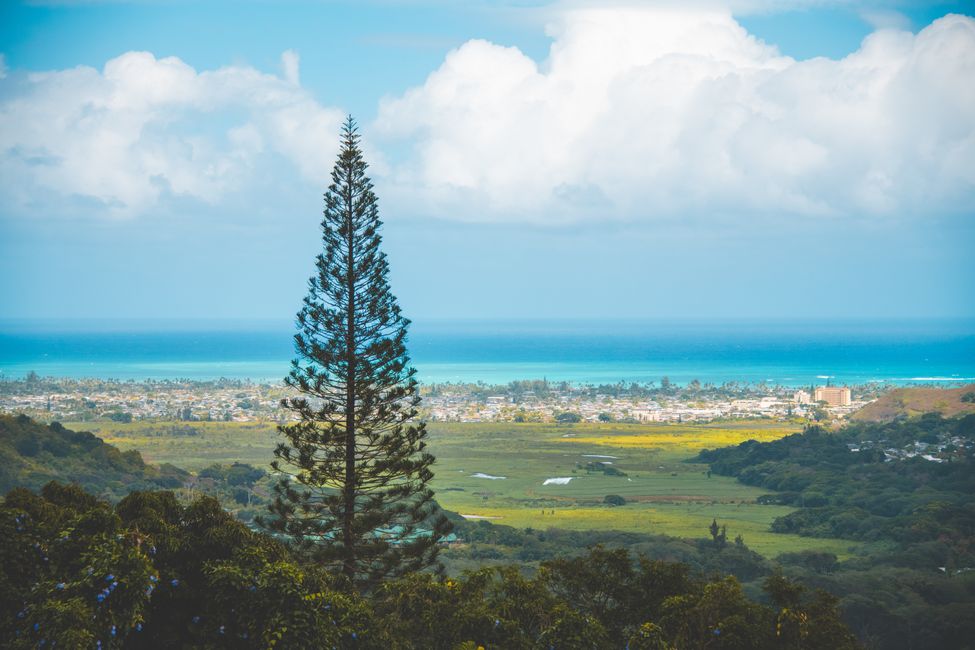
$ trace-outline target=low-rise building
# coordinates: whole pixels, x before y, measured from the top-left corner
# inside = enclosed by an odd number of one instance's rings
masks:
[[[794,393],[793,398],[794,403],[799,404],[809,404],[812,402],[812,398],[808,392],[804,390],[799,390]]]

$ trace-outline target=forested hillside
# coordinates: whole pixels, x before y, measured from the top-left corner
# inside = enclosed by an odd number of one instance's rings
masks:
[[[871,542],[869,552],[840,563],[834,555],[819,553],[792,553],[777,558],[807,584],[819,586],[841,597],[843,616],[863,640],[883,648],[975,648],[975,560],[975,414],[948,420],[935,413],[886,423],[852,423],[833,434],[818,427],[770,443],[746,442],[734,447],[703,451],[698,458],[717,473],[736,476],[741,482],[778,491],[762,498],[766,501],[796,506],[797,510],[773,522],[773,530],[811,536],[840,537]]]
[[[16,416],[0,414],[0,490],[5,492],[18,486],[36,490],[51,480],[78,484],[88,491],[116,501],[135,489],[179,488],[190,475],[186,472],[168,463],[158,466],[146,464],[138,451],[122,452],[90,433],[70,431],[56,422],[48,426],[36,422],[23,415]]]
[[[945,419],[934,413],[920,418],[884,424],[855,423],[832,434],[818,427],[770,443],[746,442],[736,447],[701,452],[699,459],[710,464],[714,473],[737,476],[741,482],[778,491],[765,497],[765,501],[800,506],[798,511],[773,522],[773,530],[825,537],[837,537],[870,541],[891,540],[904,545],[936,542],[955,552],[960,562],[975,566],[969,545],[975,531],[975,505],[970,497],[975,491],[975,414],[959,419]],[[943,565],[948,557],[938,557],[931,566]]]

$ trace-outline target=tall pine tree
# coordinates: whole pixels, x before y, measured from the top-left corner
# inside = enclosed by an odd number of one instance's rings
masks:
[[[388,263],[380,248],[378,205],[361,151],[356,124],[350,116],[342,129],[342,144],[325,197],[322,253],[316,257],[316,273],[309,279],[309,291],[297,316],[296,355],[286,383],[303,395],[283,400],[282,405],[297,414],[299,421],[278,427],[286,440],[276,447],[272,467],[285,475],[275,485],[275,498],[265,525],[284,534],[319,561],[341,571],[355,587],[366,588],[385,578],[434,565],[439,543],[451,526],[436,506],[429,485],[434,457],[425,451],[425,424],[416,420],[419,397],[414,368],[410,367],[405,343],[409,321],[403,317],[388,284]]]

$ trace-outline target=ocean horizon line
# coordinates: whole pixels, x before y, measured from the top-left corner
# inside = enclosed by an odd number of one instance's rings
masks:
[[[719,384],[729,381],[807,386],[827,374],[847,383],[961,381],[975,376],[975,330],[965,321],[834,321],[819,323],[800,321],[725,324],[714,321],[626,321],[438,321],[414,326],[408,340],[408,350],[421,382],[499,383],[536,378],[582,383],[651,382],[666,376],[680,384],[696,380]],[[284,329],[76,330],[66,321],[53,328],[0,329],[0,373],[7,377],[22,377],[32,371],[44,376],[131,379],[190,379],[247,378],[260,381],[284,379],[293,355],[293,331]]]
[[[512,327],[571,329],[586,327],[611,328],[619,326],[658,327],[692,326],[697,327],[802,327],[806,328],[829,327],[882,327],[886,329],[903,327],[948,326],[962,327],[975,335],[975,316],[901,317],[852,317],[832,318],[743,316],[738,317],[566,317],[413,317],[410,326],[417,329],[449,327]],[[295,332],[294,318],[216,318],[98,317],[86,318],[0,317],[0,333],[20,333],[24,331],[93,333],[104,332],[201,332],[214,331]]]

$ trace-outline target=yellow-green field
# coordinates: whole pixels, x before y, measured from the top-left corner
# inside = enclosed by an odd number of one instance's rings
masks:
[[[432,423],[429,428],[430,449],[438,458],[434,488],[442,505],[448,509],[518,527],[585,529],[611,529],[686,537],[705,537],[712,518],[727,526],[729,539],[741,534],[750,548],[770,557],[786,551],[820,549],[848,557],[855,546],[853,542],[775,534],[769,531],[771,521],[792,509],[755,503],[764,490],[743,485],[731,478],[706,475],[707,466],[684,462],[703,449],[737,444],[748,439],[768,441],[800,430],[798,425],[761,421],[701,424],[581,424],[564,426],[528,423]],[[212,463],[237,461],[266,466],[278,437],[273,423],[191,422],[198,435],[170,436],[169,428],[183,423],[138,423],[75,423],[68,428],[91,430],[123,450],[139,449],[149,462],[167,462],[196,471]],[[607,462],[627,475],[615,476],[588,472],[578,464]],[[628,503],[614,508],[603,504],[605,495],[620,494]],[[542,485],[548,478],[571,478],[567,484]],[[504,478],[477,478],[476,473]]]

